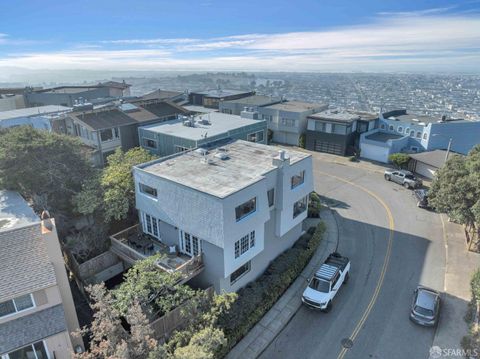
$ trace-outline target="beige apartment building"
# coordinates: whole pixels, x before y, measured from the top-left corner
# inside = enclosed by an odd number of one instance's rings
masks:
[[[83,344],[81,340],[70,335],[79,325],[60,247],[54,219],[40,219],[17,192],[0,191],[0,359],[57,359],[70,358],[74,350],[83,350]]]

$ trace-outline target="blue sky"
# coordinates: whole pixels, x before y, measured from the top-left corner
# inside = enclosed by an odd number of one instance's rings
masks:
[[[480,0],[454,1],[371,0],[365,1],[326,0],[266,1],[259,0],[227,1],[208,0],[188,1],[123,1],[119,0],[53,1],[3,1],[0,7],[0,70],[6,72],[12,68],[66,70],[70,69],[101,70],[206,70],[335,71],[457,71],[480,72]]]

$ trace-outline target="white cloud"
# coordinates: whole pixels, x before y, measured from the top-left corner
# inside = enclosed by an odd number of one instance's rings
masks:
[[[480,71],[480,17],[476,15],[441,15],[447,9],[434,9],[421,13],[384,16],[369,24],[317,31],[270,34],[242,34],[208,39],[188,38],[169,39],[165,38],[147,39],[131,39],[100,41],[92,46],[102,45],[101,50],[81,43],[74,50],[16,54],[0,57],[0,66],[14,65],[31,69],[70,69],[161,70],[212,70],[331,71],[366,71],[399,70],[403,71],[425,69],[459,70],[466,69]],[[151,48],[158,44],[162,49]]]

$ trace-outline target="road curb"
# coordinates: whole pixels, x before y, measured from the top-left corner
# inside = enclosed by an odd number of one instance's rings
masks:
[[[330,209],[324,209],[321,213],[321,218],[324,222],[326,226],[325,236],[310,261],[299,276],[290,286],[274,305],[263,317],[249,332],[226,356],[227,359],[254,359],[261,355],[276,338],[296,313],[302,304],[301,297],[306,285],[306,281],[320,265],[324,260],[328,254],[334,251],[337,245],[339,236],[338,224],[335,218],[335,213]]]

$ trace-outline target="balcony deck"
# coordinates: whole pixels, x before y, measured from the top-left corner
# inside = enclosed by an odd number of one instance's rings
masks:
[[[133,264],[138,260],[145,259],[152,255],[161,254],[163,255],[157,263],[158,267],[167,272],[172,273],[178,272],[182,274],[182,278],[180,283],[184,283],[199,274],[204,268],[201,254],[193,257],[180,253],[170,253],[168,246],[142,233],[140,226],[137,224],[111,236],[111,251],[118,255],[122,259],[128,263]]]

